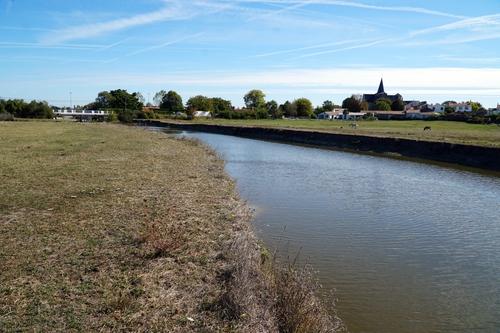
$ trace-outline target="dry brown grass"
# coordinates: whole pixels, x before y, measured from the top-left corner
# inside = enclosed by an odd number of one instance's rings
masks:
[[[315,328],[309,324],[289,331],[282,323],[283,314],[294,316],[301,311],[288,310],[281,312],[281,299],[288,299],[279,288],[279,270],[269,276],[270,271],[263,268],[258,245],[249,228],[249,214],[235,193],[234,182],[224,174],[223,163],[213,152],[196,142],[175,139],[141,129],[107,124],[87,124],[43,122],[0,123],[0,331],[74,331],[267,332],[313,332]],[[308,299],[312,294],[305,288]],[[298,306],[310,303],[299,301]],[[298,289],[302,282],[295,282]]]

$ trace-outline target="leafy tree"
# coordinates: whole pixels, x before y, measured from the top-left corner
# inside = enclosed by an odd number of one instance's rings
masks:
[[[324,101],[322,106],[323,112],[326,112],[333,111],[335,107],[335,105],[332,101],[328,100]]]
[[[314,113],[317,115],[322,114],[320,113],[326,112],[322,106],[318,106],[314,108]]]
[[[279,109],[277,102],[273,100],[270,101],[266,103],[266,108],[269,115],[274,119],[281,118],[282,116],[282,114]]]
[[[233,109],[232,104],[230,101],[217,97],[211,99],[211,102],[213,110],[216,116],[222,113],[227,113],[227,114],[231,113]]]
[[[296,107],[298,117],[305,117],[309,118],[314,114],[313,111],[313,106],[310,100],[306,98],[300,98],[296,100],[295,99],[294,103]]]
[[[469,103],[471,107],[473,112],[478,112],[479,110],[483,108],[481,104],[482,103],[470,101],[467,103]]]
[[[454,108],[450,106],[445,106],[445,108],[444,113],[446,114],[450,114],[455,112],[455,108]]]
[[[287,117],[292,118],[297,117],[297,109],[295,103],[291,103],[288,101],[287,100],[284,104],[280,105],[279,110],[280,108],[279,112],[280,112]]]
[[[342,104],[342,108],[346,109],[350,112],[361,112],[361,111],[363,108],[363,104],[361,100],[355,96],[354,95],[344,100]]]
[[[377,110],[386,111],[391,111],[391,104],[389,100],[385,99],[381,99],[377,100],[375,105],[376,105]]]
[[[86,107],[101,109],[117,109],[125,111],[128,110],[142,110],[143,104],[140,100],[142,95],[139,93],[128,93],[127,90],[121,89],[100,92],[97,97],[94,103]]]
[[[257,109],[264,108],[265,106],[265,97],[266,95],[260,90],[250,90],[244,97],[244,101],[247,108],[252,109]]]
[[[52,108],[49,106],[47,102],[32,101],[29,103],[23,103],[21,109],[16,112],[15,116],[21,118],[28,118],[49,119],[54,117]]]
[[[162,91],[157,92],[153,98],[153,101],[156,106],[160,106],[161,103],[163,99],[167,94],[168,93],[164,90],[160,90]]]
[[[7,100],[5,103],[5,109],[7,112],[16,116],[20,113],[22,112],[23,105],[26,103],[23,100],[19,99],[14,99],[12,100]]]
[[[213,112],[213,108],[212,99],[204,96],[198,95],[199,96],[192,97],[187,101],[186,106],[187,109],[193,111],[204,111]]]
[[[160,109],[164,110],[169,113],[182,112],[184,109],[181,96],[176,92],[174,91],[169,91],[163,98],[160,104]]]
[[[5,104],[4,100],[0,100],[0,113],[5,113],[7,112],[5,108]]]
[[[404,102],[402,98],[400,97],[398,97],[391,105],[391,109],[395,111],[403,111],[404,109]]]

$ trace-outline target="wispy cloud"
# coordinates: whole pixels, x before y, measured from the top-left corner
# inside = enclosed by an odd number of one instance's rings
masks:
[[[348,40],[333,42],[319,44],[302,47],[276,51],[255,55],[256,58],[267,57],[278,55],[293,53],[297,52],[310,50],[315,49],[327,48],[328,47],[345,45],[359,43],[367,40],[358,39],[354,39],[352,40]]]
[[[411,32],[409,35],[415,41],[410,41],[404,44],[408,46],[430,45],[462,44],[485,40],[500,39],[500,14],[493,14],[491,15],[481,16],[463,19],[459,20],[455,22]],[[425,38],[420,40],[417,38]]]
[[[108,45],[90,44],[68,44],[48,45],[37,43],[13,42],[0,42],[0,48],[18,48],[41,49],[56,49],[79,50],[93,50],[100,49],[108,47]]]
[[[293,6],[293,5],[301,7],[314,4],[336,6],[340,6],[349,7],[372,10],[386,11],[405,12],[421,14],[454,18],[466,18],[464,16],[446,12],[438,11],[420,7],[402,6],[391,6],[373,5],[360,2],[350,1],[324,0],[239,0],[238,2],[242,3],[287,4]]]
[[[80,25],[59,30],[49,34],[44,35],[40,40],[42,44],[53,45],[75,40],[86,39],[135,27],[153,24],[159,22],[188,20],[198,15],[207,15],[227,9],[229,6],[225,4],[219,4],[208,1],[201,1],[187,2],[175,0],[164,1],[164,6],[155,11],[109,21],[92,24]]]
[[[148,52],[164,48],[168,46],[175,45],[187,40],[202,36],[205,33],[198,33],[182,37],[177,39],[165,42],[160,44],[147,47],[125,54],[123,56],[111,59],[111,60],[106,61],[106,63],[110,63],[115,62],[123,58],[124,57],[129,57]]]
[[[396,39],[389,39],[385,38],[387,39],[379,39],[368,42],[340,48],[338,48],[327,50],[316,52],[304,54],[293,58],[291,59],[300,59],[318,56],[327,54],[331,54],[346,51],[359,49],[368,48],[378,45],[390,42],[392,42]]]

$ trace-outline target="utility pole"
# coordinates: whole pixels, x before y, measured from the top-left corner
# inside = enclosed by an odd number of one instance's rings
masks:
[[[72,92],[71,91],[69,92],[70,98],[70,110],[74,109],[73,108],[72,103]]]

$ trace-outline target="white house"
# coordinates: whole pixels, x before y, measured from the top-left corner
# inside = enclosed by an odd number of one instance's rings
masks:
[[[445,106],[441,104],[437,103],[435,104],[428,104],[427,107],[430,111],[438,113],[443,113],[445,110]]]
[[[202,118],[206,118],[211,117],[211,113],[208,111],[195,111],[193,115],[195,116],[193,117]]]
[[[461,113],[468,112],[472,112],[472,106],[470,104],[462,102],[463,103],[458,103],[455,107],[455,112],[463,112]]]
[[[339,119],[343,114],[343,112],[347,109],[334,109],[333,111],[329,111],[321,113],[318,115],[318,119],[324,119],[328,120]]]
[[[362,112],[356,113],[350,112],[351,113],[339,115],[339,118],[337,119],[350,120],[355,120],[363,118],[366,114],[367,113]]]

